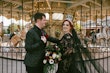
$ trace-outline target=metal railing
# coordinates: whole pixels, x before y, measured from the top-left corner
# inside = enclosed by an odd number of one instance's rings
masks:
[[[0,50],[1,48],[0,55],[0,73],[26,73],[25,66],[23,63],[24,58],[25,56],[25,52],[24,52],[21,50],[25,48],[23,47],[5,47],[1,46]],[[101,67],[102,65],[103,69],[104,67],[107,72],[108,73],[110,72],[109,68],[110,66],[109,62],[110,60],[110,51],[109,47],[98,47],[94,46],[96,47],[88,47],[92,55],[93,53],[94,56],[92,60],[97,60],[99,63],[100,61]],[[55,73],[57,71],[58,65],[59,64],[55,64],[54,69],[55,70],[48,72],[51,73]],[[91,69],[90,73],[98,73],[94,70],[96,69],[93,69],[92,65],[89,66]],[[85,61],[83,62],[88,63],[90,63],[90,60],[89,60],[85,58],[84,57]],[[14,50],[11,49],[11,50],[8,49],[13,48]],[[20,51],[16,50],[19,49],[20,49]]]
[[[0,52],[0,73],[26,73],[24,64],[23,64],[24,54],[23,53],[26,53],[21,51],[20,52],[17,52],[17,50],[16,51],[14,50],[13,49],[18,49],[19,48],[19,49],[25,49],[23,47],[1,47],[0,49],[1,49],[1,52]],[[13,49],[12,49],[13,48]],[[11,49],[11,50],[10,49]],[[13,50],[13,51],[12,50]]]

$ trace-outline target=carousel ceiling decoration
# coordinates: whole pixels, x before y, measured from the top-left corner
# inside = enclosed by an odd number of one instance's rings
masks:
[[[0,15],[3,15],[9,18],[17,18],[15,19],[26,18],[24,19],[29,20],[29,17],[35,13],[36,12],[52,13],[59,13],[70,14],[74,14],[77,10],[81,16],[82,13],[82,17],[84,15],[90,14],[91,13],[92,15],[97,13],[93,11],[97,10],[99,13],[96,14],[102,13],[101,12],[102,8],[103,10],[110,9],[110,0],[0,0]],[[108,14],[110,14],[110,11],[108,11]],[[106,11],[104,14],[106,15]],[[94,12],[91,12],[92,11]]]

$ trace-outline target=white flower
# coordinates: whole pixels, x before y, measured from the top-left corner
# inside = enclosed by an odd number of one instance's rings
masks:
[[[44,58],[43,63],[46,64],[47,62],[46,58],[45,60]]]
[[[56,53],[53,53],[52,56],[53,59],[55,59],[57,55]]]
[[[54,60],[53,59],[49,59],[49,64],[54,64]]]
[[[55,48],[58,48],[57,44],[56,46],[55,44]]]

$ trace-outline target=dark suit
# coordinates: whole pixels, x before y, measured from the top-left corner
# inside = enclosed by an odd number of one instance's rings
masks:
[[[26,55],[24,60],[24,64],[29,67],[33,67],[31,68],[35,67],[36,69],[36,73],[43,73],[43,63],[44,55],[45,51],[44,53],[46,45],[47,44],[43,44],[45,43],[41,40],[42,33],[40,29],[36,26],[34,24],[34,27],[30,30],[27,32],[26,37],[25,43]],[[48,36],[47,40],[52,42],[57,43],[59,42],[59,40]]]

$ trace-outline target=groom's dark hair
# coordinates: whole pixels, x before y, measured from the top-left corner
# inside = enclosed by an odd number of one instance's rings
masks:
[[[44,13],[37,12],[34,16],[34,21],[36,22],[37,19],[42,19],[43,16],[46,17]]]

